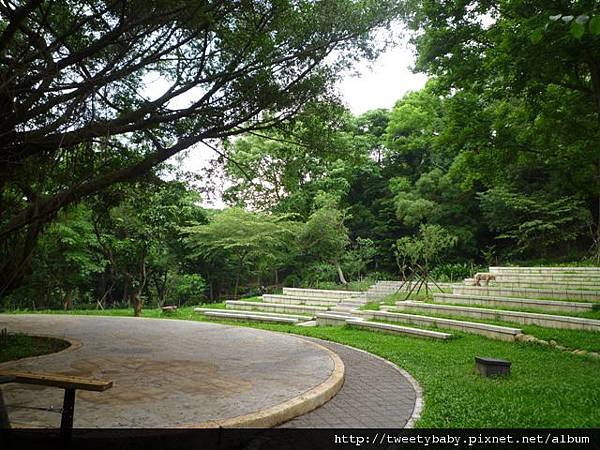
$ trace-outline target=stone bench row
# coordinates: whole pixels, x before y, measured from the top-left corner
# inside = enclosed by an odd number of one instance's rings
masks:
[[[298,321],[306,321],[308,317],[305,315],[295,314],[291,314],[268,312],[255,311],[239,310],[219,309],[213,308],[206,308],[198,307],[193,310],[198,313],[213,312],[223,312],[235,314],[247,314],[245,313],[253,314],[259,316],[265,316],[270,317],[274,316],[278,317],[282,317],[290,319],[295,319]]]
[[[365,319],[376,319],[394,322],[406,323],[415,325],[428,326],[432,326],[440,328],[446,328],[469,333],[485,336],[494,339],[509,341],[514,341],[517,335],[522,334],[521,330],[516,328],[486,324],[453,319],[449,319],[385,311],[362,311],[354,313]]]
[[[393,334],[398,334],[413,337],[433,339],[444,340],[451,338],[452,334],[435,331],[421,329],[401,326],[390,324],[366,321],[361,318],[356,318],[330,313],[319,313],[316,317],[318,325],[327,325],[342,326],[344,325],[352,327],[385,332]]]
[[[569,299],[577,301],[591,301],[600,300],[600,291],[596,290],[582,290],[550,289],[516,288],[468,286],[466,285],[455,285],[453,288],[453,293],[463,295],[479,295],[509,297],[538,298],[536,299]]]
[[[580,282],[596,283],[600,284],[600,274],[571,274],[573,275],[565,274],[494,274],[495,280],[500,281],[512,282],[516,281],[529,282],[544,282],[548,281],[553,282],[567,282],[582,283]]]
[[[385,323],[375,322],[371,322],[359,319],[347,319],[346,324],[351,327],[385,332],[387,333],[396,334],[414,337],[425,338],[440,340],[445,340],[449,339],[453,336],[448,333],[415,328],[408,327]]]
[[[264,294],[262,297],[264,303],[292,304],[299,305],[326,306],[334,306],[343,300],[334,298],[321,298],[309,296],[303,296],[279,294]]]
[[[408,310],[421,311],[457,316],[477,318],[487,320],[498,320],[518,323],[524,325],[536,325],[549,328],[570,329],[574,329],[592,331],[600,331],[600,320],[575,317],[525,312],[491,309],[434,304],[405,301],[396,303],[395,309],[400,312]]]
[[[308,296],[322,298],[334,298],[341,299],[351,297],[355,297],[359,296],[364,293],[357,291],[330,290],[318,289],[289,288],[288,288],[284,286],[283,291],[284,295]]]
[[[489,267],[489,273],[498,273],[505,274],[509,273],[524,274],[600,274],[600,267],[546,267],[540,266],[536,267],[500,266],[493,266]]]
[[[529,281],[515,280],[511,281],[501,280],[496,280],[489,283],[489,285],[493,287],[512,288],[544,289],[561,290],[598,290],[600,287],[600,282],[596,283],[583,281],[579,282],[567,281]],[[468,285],[470,283],[464,283]]]
[[[451,303],[469,305],[476,305],[505,306],[515,308],[535,308],[548,311],[577,312],[593,311],[595,304],[588,302],[576,302],[532,299],[513,297],[489,296],[450,294],[434,294],[433,298],[435,303]]]
[[[227,309],[246,310],[252,310],[272,312],[291,313],[299,313],[313,315],[318,312],[327,311],[327,307],[320,306],[300,305],[287,304],[265,303],[258,302],[236,301],[225,301]]]
[[[223,310],[215,310],[209,311],[203,311],[204,316],[209,318],[241,320],[250,321],[255,321],[271,323],[276,323],[297,324],[300,319],[273,315],[261,315],[251,312],[235,312]]]
[[[409,281],[405,282],[401,281],[389,280],[384,281],[379,281],[375,284],[371,286],[371,288],[378,287],[397,287],[405,285],[410,285],[413,283],[418,284],[421,282]],[[441,287],[451,287],[453,283],[445,282],[440,282],[436,281],[435,283]],[[429,281],[429,285],[434,285],[434,281]]]

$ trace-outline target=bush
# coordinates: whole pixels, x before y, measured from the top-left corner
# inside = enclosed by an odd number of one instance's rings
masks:
[[[187,303],[191,301],[198,302],[202,301],[205,297],[205,293],[207,285],[203,277],[198,274],[179,274],[174,283],[172,294],[172,300],[179,305]]]

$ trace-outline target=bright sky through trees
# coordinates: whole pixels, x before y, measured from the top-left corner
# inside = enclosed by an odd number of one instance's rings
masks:
[[[360,63],[354,68],[355,72],[344,75],[337,84],[340,93],[344,101],[354,115],[358,115],[370,110],[381,108],[392,108],[396,102],[407,92],[420,90],[425,84],[427,77],[424,73],[413,73],[411,69],[414,64],[413,50],[407,45],[408,36],[396,45],[392,46],[372,64]],[[212,150],[200,144],[181,160],[181,169],[192,172],[200,172],[215,155]],[[204,206],[220,208],[224,206],[223,202],[218,198],[204,201]]]

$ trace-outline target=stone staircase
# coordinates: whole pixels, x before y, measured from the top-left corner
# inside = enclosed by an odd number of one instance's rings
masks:
[[[396,281],[379,281],[366,292],[289,288],[284,288],[282,294],[263,295],[261,302],[245,301],[227,301],[225,310],[196,309],[208,317],[232,319],[266,321],[299,325],[344,326],[436,340],[447,340],[453,336],[444,330],[455,330],[507,341],[536,339],[522,333],[518,325],[534,325],[546,327],[600,332],[600,319],[585,317],[600,308],[600,268],[543,268],[491,267],[489,272],[497,278],[485,286],[473,286],[473,280],[467,279],[464,284],[437,283],[439,287],[429,284],[434,297],[428,301],[403,300],[391,305],[384,305],[380,302],[391,294],[409,291],[411,285]],[[380,310],[361,309],[369,302],[380,303]],[[499,320],[503,325],[484,323]]]

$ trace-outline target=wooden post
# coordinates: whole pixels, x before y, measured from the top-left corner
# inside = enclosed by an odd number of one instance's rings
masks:
[[[70,441],[72,433],[73,423],[74,410],[75,396],[75,389],[67,388],[65,392],[63,404],[61,421],[60,434],[60,439],[63,441]]]

